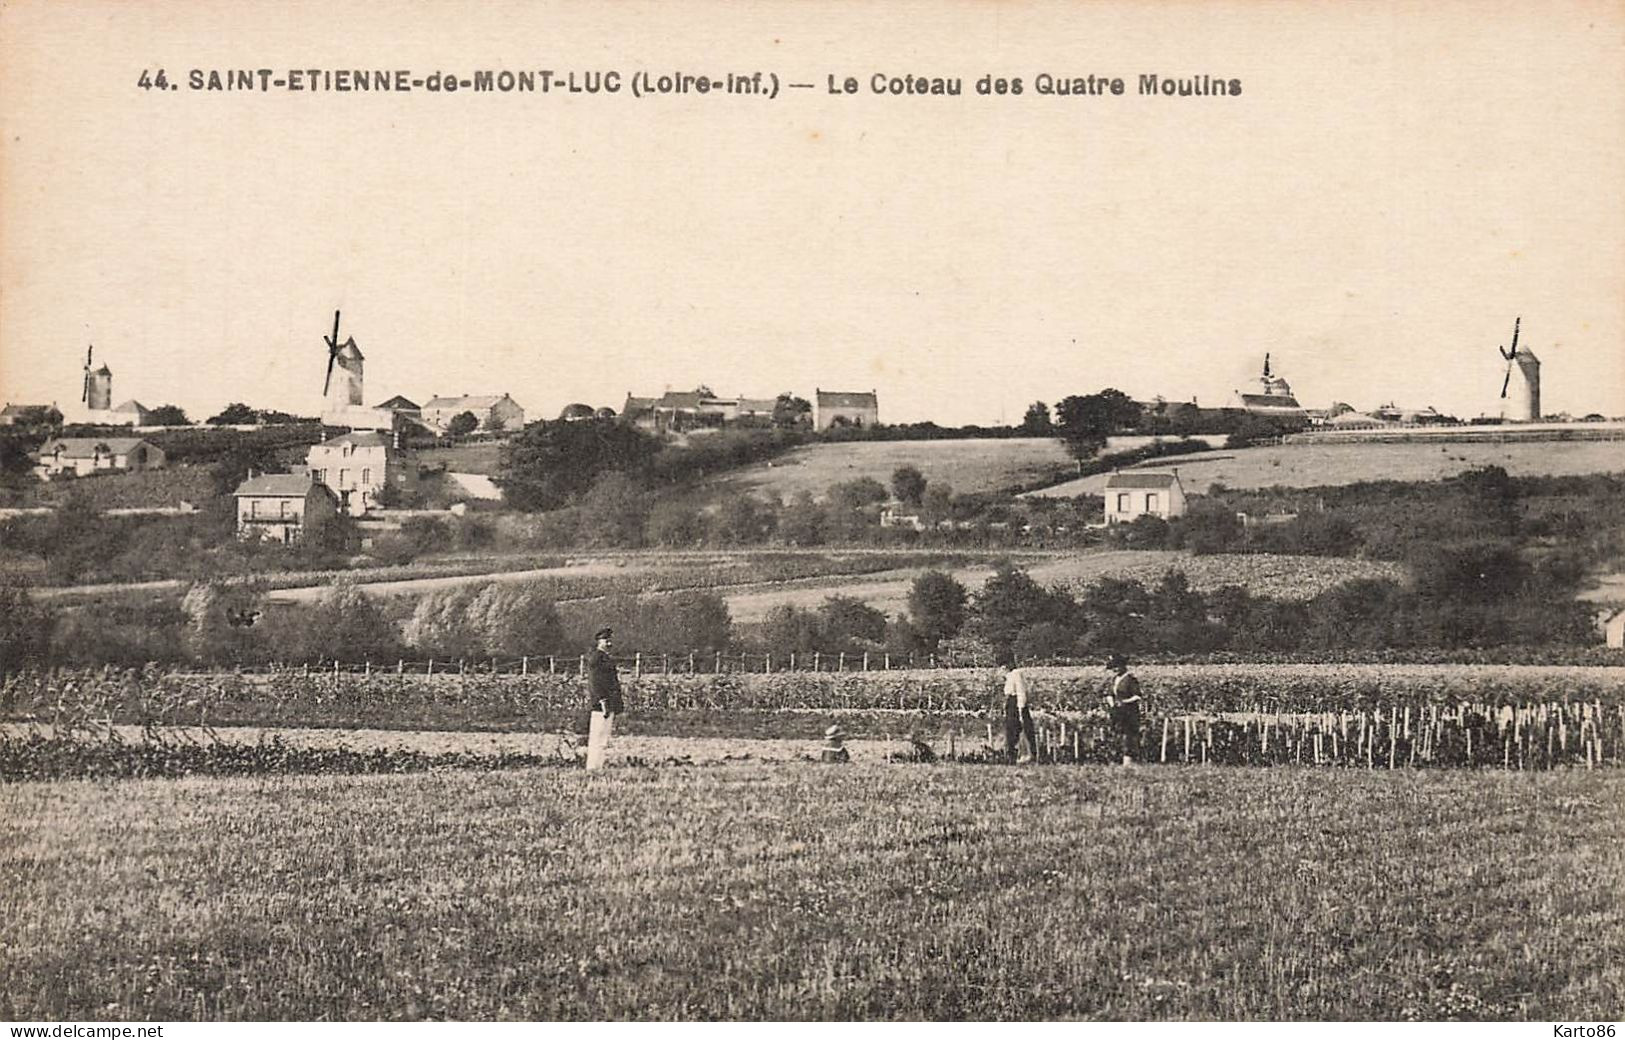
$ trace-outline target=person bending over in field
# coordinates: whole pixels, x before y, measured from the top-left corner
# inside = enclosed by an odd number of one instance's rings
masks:
[[[1107,669],[1114,674],[1106,698],[1112,729],[1120,745],[1123,765],[1132,765],[1140,757],[1142,696],[1139,681],[1129,670],[1127,658],[1119,654],[1111,654],[1106,663]]]
[[[591,706],[586,768],[590,770],[601,768],[604,764],[615,717],[623,711],[621,688],[614,660],[610,653],[612,646],[612,629],[605,627],[595,634],[595,647],[588,656],[587,668],[589,695]]]
[[[1030,689],[1027,677],[1022,669],[1011,667],[1012,661],[1001,659],[998,674],[1003,678],[1006,758],[1010,762],[1031,761],[1036,759],[1035,729],[1030,706]],[[1019,754],[1021,740],[1024,735],[1027,745],[1027,751],[1025,757]]]

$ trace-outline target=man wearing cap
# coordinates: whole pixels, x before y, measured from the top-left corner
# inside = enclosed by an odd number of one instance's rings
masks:
[[[1106,700],[1110,713],[1112,729],[1120,742],[1123,766],[1132,765],[1140,756],[1142,697],[1138,680],[1129,670],[1127,658],[1119,654],[1110,654],[1105,667],[1114,674]]]
[[[588,654],[587,673],[591,713],[586,764],[588,770],[601,768],[604,764],[615,716],[623,711],[621,688],[614,660],[610,653],[612,646],[612,629],[605,627],[595,634],[596,647]]]

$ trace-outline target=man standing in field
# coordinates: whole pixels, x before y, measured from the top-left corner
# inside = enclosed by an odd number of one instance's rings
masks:
[[[596,647],[588,656],[587,671],[591,709],[586,766],[588,770],[600,769],[604,764],[615,716],[623,711],[621,688],[614,660],[610,653],[612,646],[612,629],[605,627],[595,634]]]
[[[1011,668],[1009,661],[1001,661],[999,673],[1004,679],[1005,729],[1006,751],[1007,760],[1011,762],[1036,760],[1036,744],[1034,723],[1029,705],[1029,685],[1024,671],[1019,668]],[[1028,751],[1025,758],[1018,756],[1022,736],[1026,738]]]
[[[1121,746],[1122,765],[1131,766],[1140,756],[1142,700],[1139,681],[1129,670],[1127,658],[1115,653],[1109,656],[1105,667],[1114,674],[1106,699],[1110,714],[1112,728]]]

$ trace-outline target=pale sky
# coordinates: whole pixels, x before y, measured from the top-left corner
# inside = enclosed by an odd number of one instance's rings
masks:
[[[1266,350],[1305,404],[1434,406],[1465,417],[1495,411],[1514,316],[1542,363],[1543,410],[1625,415],[1625,8],[1617,3],[884,3],[452,4],[26,3],[0,3],[0,398],[77,407],[86,344],[114,371],[114,399],[178,404],[199,420],[233,400],[315,415],[334,308],[366,356],[366,398],[509,392],[535,417],[706,382],[724,395],[876,389],[885,421],[1018,422],[1027,403],[1105,388],[1219,405],[1256,375]],[[194,93],[183,85],[191,68],[480,70],[763,72],[817,87],[776,97],[523,94]],[[1144,74],[1240,79],[1240,97],[1140,97],[1136,82]],[[877,97],[868,88],[873,72],[961,78],[960,97]],[[1037,74],[1122,76],[1122,97],[1041,97],[1032,90]],[[1021,97],[976,95],[984,73],[1023,78]],[[138,90],[141,70],[163,67],[182,90]],[[860,94],[831,96],[827,76],[859,78]]]

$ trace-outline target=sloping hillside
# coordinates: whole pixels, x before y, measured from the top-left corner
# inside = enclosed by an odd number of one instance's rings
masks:
[[[784,499],[804,490],[821,498],[832,484],[870,476],[888,487],[893,473],[899,466],[912,465],[932,483],[947,483],[957,494],[1014,489],[1061,477],[1074,465],[1058,440],[1051,438],[1017,438],[1009,439],[964,439],[929,441],[824,443],[802,447],[771,461],[753,465],[720,478],[725,484]]]
[[[1513,476],[1572,475],[1625,471],[1625,444],[1614,442],[1553,441],[1513,443],[1405,443],[1295,444],[1209,452],[1159,460],[1139,468],[1164,470],[1177,468],[1186,491],[1200,494],[1215,482],[1233,489],[1328,486],[1380,480],[1427,481],[1449,477],[1474,468],[1497,464]],[[1099,474],[1037,490],[1029,494],[1053,497],[1101,494],[1108,475]]]

